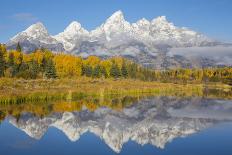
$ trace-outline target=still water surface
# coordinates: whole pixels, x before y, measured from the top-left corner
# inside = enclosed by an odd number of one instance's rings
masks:
[[[209,99],[201,97],[147,97],[134,99],[122,98],[118,106],[118,99],[112,99],[113,106],[96,106],[89,104],[66,103],[46,104],[34,106],[26,104],[24,106],[20,105],[14,105],[14,107],[6,106],[1,106],[0,110],[2,118],[0,129],[0,155],[72,155],[76,154],[95,155],[111,154],[132,155],[209,155],[232,155],[232,101],[220,99]],[[70,106],[63,106],[69,104]]]

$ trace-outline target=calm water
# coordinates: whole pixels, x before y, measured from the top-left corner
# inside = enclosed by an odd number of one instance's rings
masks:
[[[232,155],[232,100],[220,100],[195,97],[182,98],[178,97],[161,97],[131,98],[122,98],[119,105],[119,99],[111,99],[112,106],[107,106],[96,106],[89,104],[69,103],[64,103],[35,105],[31,104],[6,106],[2,105],[0,109],[2,121],[0,127],[0,155],[75,155],[79,154],[92,155],[118,154],[127,155],[215,155]]]

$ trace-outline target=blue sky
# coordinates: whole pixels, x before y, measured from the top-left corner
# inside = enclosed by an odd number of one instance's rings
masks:
[[[232,41],[232,0],[1,0],[0,5],[1,5],[0,14],[0,42],[5,42],[17,33],[25,29],[32,24],[38,21],[43,22],[50,34],[56,34],[64,30],[64,29],[71,21],[75,20],[81,23],[84,28],[91,30],[103,23],[111,14],[118,10],[122,10],[126,19],[130,22],[134,22],[143,17],[144,17],[150,20],[158,16],[165,15],[169,21],[173,22],[176,26],[184,26],[207,35],[207,36],[224,41]]]

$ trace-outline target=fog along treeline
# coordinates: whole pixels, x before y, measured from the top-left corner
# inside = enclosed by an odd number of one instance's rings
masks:
[[[166,82],[183,83],[190,82],[194,83],[209,82],[216,82],[231,83],[232,77],[232,67],[218,68],[192,69],[184,69],[158,70],[154,70],[143,67],[131,61],[121,57],[114,57],[106,59],[101,59],[96,56],[89,56],[88,58],[84,59],[78,56],[69,55],[61,53],[59,54],[55,54],[50,51],[46,49],[39,49],[29,54],[24,54],[21,49],[20,44],[18,44],[16,50],[7,50],[5,45],[0,44],[0,77],[32,79],[41,78],[63,78],[72,77],[74,78],[82,76],[90,77],[95,78],[125,78],[138,79],[146,81],[157,81]]]

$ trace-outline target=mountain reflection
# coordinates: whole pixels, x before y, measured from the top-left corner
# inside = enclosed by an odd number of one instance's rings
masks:
[[[105,142],[110,148],[116,152],[121,152],[122,146],[130,140],[142,145],[150,144],[163,149],[167,143],[178,137],[184,137],[210,127],[221,122],[232,121],[232,104],[231,100],[224,100],[208,99],[196,97],[187,98],[167,97],[147,97],[141,99],[133,100],[124,106],[119,110],[105,106],[103,106],[96,108],[90,108],[85,105],[78,110],[72,111],[71,110],[65,111],[54,110],[54,111],[43,117],[38,116],[32,113],[22,112],[19,117],[11,115],[8,118],[9,122],[26,133],[31,137],[39,140],[45,134],[49,127],[54,127],[60,130],[72,141],[77,141],[84,133],[89,132],[93,133]]]

